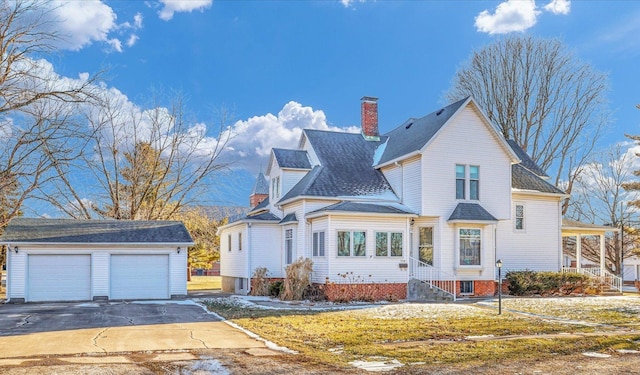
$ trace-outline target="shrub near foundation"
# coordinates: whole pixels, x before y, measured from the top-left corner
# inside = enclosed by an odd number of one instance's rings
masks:
[[[590,278],[585,275],[574,273],[550,272],[541,272],[526,270],[524,271],[510,271],[505,276],[510,294],[519,296],[536,295],[569,295],[579,293],[585,293],[593,289]]]

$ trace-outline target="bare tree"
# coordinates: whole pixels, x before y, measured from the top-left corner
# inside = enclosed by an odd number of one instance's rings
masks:
[[[637,194],[625,191],[625,187],[629,182],[632,176],[633,157],[621,143],[610,147],[607,151],[595,154],[590,163],[584,165],[582,173],[576,178],[568,211],[566,216],[576,220],[589,222],[600,225],[610,225],[615,228],[624,228],[622,233],[615,232],[605,237],[605,256],[607,268],[611,271],[620,272],[623,260],[637,254],[637,250],[640,243],[640,237],[632,225],[631,217],[638,212],[637,208],[627,202],[638,198]],[[586,259],[595,263],[600,263],[600,247],[598,239],[585,237],[582,242],[582,254]]]
[[[231,133],[224,128],[227,120],[223,114],[219,120],[220,126],[215,136],[210,136],[206,126],[187,120],[182,97],[178,94],[169,99],[170,107],[161,106],[162,97],[156,94],[150,110],[142,110],[123,99],[106,92],[101,105],[90,107],[86,117],[88,123],[87,142],[82,158],[58,172],[61,176],[55,191],[47,194],[50,203],[72,217],[83,218],[103,217],[117,219],[148,220],[171,219],[186,206],[202,200],[212,183],[211,178],[228,166],[220,159]],[[88,176],[82,185],[64,177],[81,170]]]
[[[12,218],[19,214],[23,203],[52,178],[51,170],[55,168],[57,157],[63,162],[71,156],[67,138],[72,132],[70,122],[79,103],[85,103],[94,99],[94,86],[97,76],[74,80],[62,78],[53,71],[52,66],[43,59],[55,51],[55,43],[61,39],[52,26],[56,21],[51,15],[51,10],[47,2],[39,0],[17,0],[13,1],[0,1],[0,143],[0,200],[3,204],[3,211],[0,215],[0,229]]]
[[[568,183],[565,188],[570,191],[576,175],[581,169],[607,121],[608,115],[605,96],[608,88],[606,75],[596,71],[588,64],[582,62],[558,40],[539,39],[529,36],[510,36],[475,51],[469,60],[458,69],[451,88],[446,94],[447,99],[455,100],[471,95],[486,112],[488,117],[499,129],[505,138],[514,140],[544,169],[557,168],[553,181],[557,186],[561,179],[568,177]]]

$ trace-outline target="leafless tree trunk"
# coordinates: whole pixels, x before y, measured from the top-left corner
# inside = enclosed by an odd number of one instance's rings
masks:
[[[594,155],[591,162],[583,165],[583,171],[575,181],[567,216],[575,220],[583,221],[600,225],[612,225],[612,229],[624,227],[624,246],[621,252],[620,233],[615,233],[605,236],[605,257],[609,271],[620,271],[623,260],[636,254],[640,241],[640,237],[632,226],[631,218],[638,210],[627,202],[638,198],[638,194],[627,192],[624,187],[630,180],[632,175],[633,156],[622,145],[618,144],[606,151]],[[588,237],[583,239],[583,257],[595,263],[600,263],[600,246],[597,237]]]
[[[176,95],[169,99],[171,106],[165,107],[159,105],[163,98],[159,95],[155,96],[150,110],[143,110],[106,93],[99,106],[92,107],[86,116],[89,128],[87,145],[80,164],[76,163],[75,172],[82,168],[89,177],[85,185],[79,186],[72,181],[61,178],[62,184],[55,195],[50,195],[50,202],[72,217],[83,218],[103,217],[116,219],[147,220],[170,219],[185,206],[203,200],[213,176],[228,166],[221,159],[221,155],[230,137],[230,132],[225,128],[227,121],[224,115],[219,119],[219,128],[214,136],[209,135],[206,126],[186,120],[182,96]],[[61,176],[74,173],[74,166],[60,172]]]
[[[540,39],[529,36],[511,36],[475,51],[470,59],[457,71],[452,87],[445,96],[450,100],[456,100],[471,95],[486,112],[487,116],[499,129],[505,138],[514,140],[545,170],[554,167],[553,183],[558,185],[562,178],[567,178],[568,183],[564,190],[570,190],[588,155],[592,150],[608,118],[605,95],[607,91],[607,77],[576,58],[560,41]]]
[[[63,163],[72,156],[68,136],[76,130],[72,121],[78,105],[95,99],[94,92],[96,76],[75,80],[60,78],[43,58],[54,52],[55,42],[61,37],[52,31],[51,23],[55,22],[51,16],[50,9],[44,1],[35,0],[0,1],[0,141],[2,145],[0,149],[0,230],[14,216],[19,215],[23,202],[54,178],[51,172],[58,162]]]

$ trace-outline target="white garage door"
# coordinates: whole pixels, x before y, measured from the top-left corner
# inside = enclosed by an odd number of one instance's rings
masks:
[[[111,255],[111,288],[110,299],[164,299],[169,298],[169,259],[168,255]]]
[[[56,301],[91,300],[91,255],[28,255],[28,272],[27,301]]]

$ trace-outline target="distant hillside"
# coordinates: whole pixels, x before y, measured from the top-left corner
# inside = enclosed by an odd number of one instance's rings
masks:
[[[202,206],[200,207],[209,218],[219,221],[225,218],[233,217],[239,215],[244,215],[250,211],[251,207],[233,206]]]

